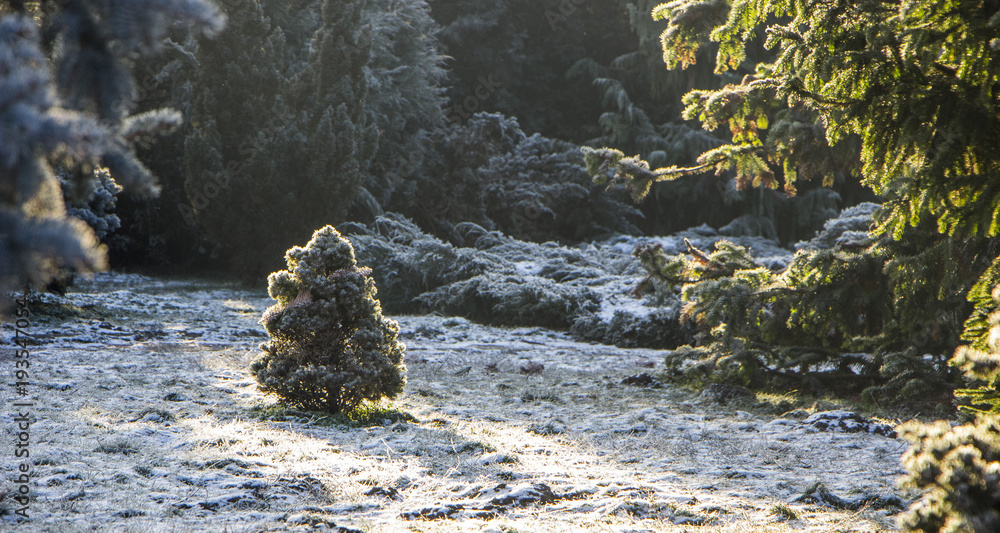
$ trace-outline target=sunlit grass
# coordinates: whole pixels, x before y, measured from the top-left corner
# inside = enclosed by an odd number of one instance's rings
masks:
[[[611,367],[618,361],[611,355],[602,366],[546,364],[544,374],[527,376],[518,373],[519,360],[488,368],[495,354],[459,349],[430,363],[411,363],[405,392],[392,400],[365,404],[355,411],[338,415],[294,408],[259,390],[249,370],[258,338],[225,345],[173,336],[138,343],[120,353],[60,350],[52,360],[69,361],[62,380],[76,383],[74,390],[50,390],[49,399],[67,404],[43,424],[62,429],[51,433],[47,464],[37,463],[39,475],[56,479],[40,509],[69,513],[95,524],[107,519],[108,508],[146,514],[110,519],[118,531],[258,531],[299,527],[328,520],[368,532],[558,532],[781,533],[795,531],[875,532],[891,529],[888,511],[847,512],[818,506],[785,503],[794,481],[784,488],[765,483],[754,493],[752,472],[767,460],[779,474],[811,464],[803,473],[815,478],[822,466],[808,449],[736,428],[745,424],[760,427],[789,404],[807,411],[829,406],[800,393],[761,394],[747,398],[747,407],[721,406],[700,397],[700,390],[628,386],[620,382],[636,369]],[[405,520],[400,514],[440,504],[467,502],[478,490],[540,482],[565,495],[579,490],[581,495],[546,504],[512,508],[493,519]],[[207,512],[197,506],[235,492],[258,492],[254,520],[239,510]],[[251,317],[218,310],[218,299],[204,316],[245,324]],[[372,491],[395,489],[401,497],[389,498]],[[86,498],[66,499],[86,486]],[[725,476],[727,466],[748,478]],[[241,296],[234,295],[229,308],[240,307]],[[796,518],[780,511],[782,505],[795,512]],[[79,471],[80,479],[64,477]]]
[[[782,393],[764,392],[757,392],[755,394],[759,409],[772,414],[781,414],[798,409],[804,409],[809,408],[810,398],[798,393],[798,391],[791,391]]]
[[[778,504],[770,508],[770,512],[779,520],[785,521],[786,520],[798,520],[798,514],[786,504]]]
[[[222,302],[223,306],[236,312],[243,314],[255,314],[259,312],[253,305],[241,299],[228,299]]]

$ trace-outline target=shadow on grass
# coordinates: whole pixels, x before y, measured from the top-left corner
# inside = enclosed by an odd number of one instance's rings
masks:
[[[407,412],[379,403],[369,403],[363,404],[352,411],[333,414],[321,411],[303,410],[279,402],[274,404],[255,405],[248,410],[251,418],[263,421],[286,421],[302,423],[323,427],[340,426],[355,428],[390,425],[399,422],[419,422],[417,418]]]

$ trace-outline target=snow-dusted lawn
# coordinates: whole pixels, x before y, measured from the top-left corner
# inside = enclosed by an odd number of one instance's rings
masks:
[[[728,408],[674,389],[622,385],[622,378],[644,372],[655,375],[663,360],[660,351],[576,343],[563,333],[540,329],[498,329],[444,317],[398,317],[407,346],[408,386],[391,406],[416,418],[361,428],[320,425],[294,414],[281,421],[259,421],[251,408],[275,402],[259,392],[247,369],[264,334],[256,319],[270,302],[263,291],[249,292],[204,281],[156,279],[112,273],[79,283],[67,297],[94,317],[52,324],[34,322],[29,330],[40,342],[31,348],[37,405],[30,449],[34,460],[32,518],[17,531],[426,531],[562,532],[597,531],[891,531],[896,508],[847,510],[795,500],[818,481],[840,498],[895,494],[905,441],[876,435],[818,431],[795,418],[777,419]],[[5,408],[0,418],[3,488],[16,476],[14,410]],[[8,377],[13,366],[9,343],[0,354],[0,368]],[[519,368],[531,362],[545,365],[541,374],[524,375]],[[13,525],[10,513],[0,518],[0,531]],[[4,402],[14,399],[13,390],[3,387]]]

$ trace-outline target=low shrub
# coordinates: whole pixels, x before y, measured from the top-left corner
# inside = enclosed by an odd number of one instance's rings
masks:
[[[442,287],[420,296],[417,300],[424,306],[444,313],[464,316],[473,320],[499,325],[529,325],[565,329],[571,326],[574,318],[585,312],[598,310],[600,299],[595,291],[570,283],[561,283],[543,277],[530,275],[508,275],[490,272]]]
[[[684,304],[680,319],[697,329],[694,341],[712,349],[669,356],[667,365],[696,379],[733,380],[758,388],[807,389],[814,393],[862,394],[862,399],[873,402],[918,400],[934,403],[949,394],[956,373],[949,370],[946,359],[956,348],[967,308],[962,298],[974,281],[976,244],[942,237],[927,243],[926,228],[914,228],[897,240],[872,237],[868,231],[879,206],[864,204],[844,210],[839,217],[829,220],[815,239],[802,243],[788,264],[760,262],[747,248],[725,239],[714,242],[713,249],[702,250],[689,242],[686,255],[670,256],[658,245],[641,247],[637,253],[649,275],[645,286],[659,292],[680,288]]]
[[[330,225],[316,231],[306,247],[292,247],[285,255],[287,269],[273,273],[268,278],[270,296],[278,302],[267,309],[261,320],[271,340],[260,345],[264,353],[252,364],[251,369],[262,390],[276,394],[290,404],[303,408],[333,413],[350,412],[365,402],[394,397],[402,392],[405,382],[405,367],[402,361],[405,347],[397,338],[399,328],[396,322],[383,316],[370,268],[358,268],[352,245]]]
[[[1000,419],[995,415],[985,415],[978,418],[974,423],[953,427],[946,421],[938,421],[932,424],[908,423],[901,427],[902,435],[914,445],[903,455],[903,463],[909,472],[904,480],[906,486],[922,489],[926,492],[899,520],[901,526],[909,530],[929,532],[961,532],[984,533],[1000,531]]]

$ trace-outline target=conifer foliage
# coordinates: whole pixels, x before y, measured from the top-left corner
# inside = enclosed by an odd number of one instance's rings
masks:
[[[159,50],[170,24],[176,22],[211,33],[221,29],[225,20],[210,2],[202,0],[109,0],[102,2],[68,1],[29,3],[14,1],[0,3],[0,132],[0,289],[7,291],[26,283],[44,284],[64,269],[87,271],[103,268],[107,259],[93,232],[81,220],[68,218],[59,183],[51,167],[58,162],[83,168],[75,174],[80,190],[91,190],[99,179],[93,168],[107,167],[115,180],[137,193],[153,194],[158,190],[153,176],[135,157],[130,144],[141,136],[168,130],[179,123],[179,115],[166,109],[132,116],[136,86],[128,74],[128,62]]]
[[[429,136],[412,170],[399,180],[394,198],[388,207],[411,218],[421,227],[440,237],[457,244],[463,240],[459,227],[468,222],[520,239],[542,242],[547,240],[570,241],[607,235],[614,232],[634,233],[638,231],[633,222],[641,215],[618,196],[604,194],[592,184],[582,165],[583,161],[576,146],[537,135],[526,136],[516,119],[493,113],[476,113],[466,123],[437,129]]]
[[[443,57],[438,50],[436,35],[438,27],[431,17],[429,7],[424,0],[369,0],[363,14],[362,23],[371,37],[371,60],[366,69],[368,84],[367,113],[378,130],[378,146],[369,180],[363,185],[352,212],[353,220],[372,217],[389,205],[391,196],[401,184],[413,176],[429,148],[429,131],[440,129],[445,123],[443,84],[445,72],[441,65]],[[378,203],[370,206],[364,203],[370,197]]]
[[[993,311],[988,318],[989,330],[983,342],[959,348],[951,364],[961,367],[971,381],[983,384],[980,388],[957,391],[957,395],[967,397],[974,404],[966,409],[978,416],[972,423],[953,427],[943,420],[932,424],[908,423],[902,427],[902,435],[914,444],[902,458],[908,472],[904,480],[907,486],[925,490],[924,496],[901,517],[901,524],[908,529],[928,532],[951,531],[991,532],[1000,530],[1000,404],[996,387],[1000,379],[1000,311]],[[1000,303],[1000,285],[991,292],[994,303]]]
[[[96,183],[82,183],[86,185],[90,185],[93,189],[80,191],[76,189],[83,180],[76,179],[68,172],[59,172],[58,177],[63,188],[63,194],[67,208],[67,214],[84,221],[94,232],[97,238],[103,240],[121,227],[121,222],[115,211],[117,200],[117,196],[123,189],[114,180],[106,169],[94,169]]]
[[[261,344],[262,355],[250,368],[264,391],[274,393],[290,403],[304,408],[334,413],[351,411],[366,400],[375,401],[385,397],[391,398],[402,392],[405,381],[405,367],[402,362],[405,346],[397,340],[398,328],[396,322],[383,316],[370,268],[358,268],[352,245],[331,226],[325,226],[315,232],[305,247],[293,247],[284,255],[288,269],[272,273],[268,279],[269,295],[278,302],[266,310],[261,320],[270,337],[269,341]]]
[[[911,425],[907,432],[916,445],[906,456],[910,484],[928,491],[901,521],[905,527],[925,531],[995,531],[1000,524],[997,514],[998,428],[994,412],[998,371],[994,303],[987,296],[997,284],[996,241],[1000,234],[1000,160],[995,149],[1000,142],[1000,40],[1000,2],[905,0],[883,2],[768,0],[701,1],[677,0],[657,6],[651,14],[669,24],[661,36],[665,61],[670,67],[695,63],[698,51],[708,40],[718,43],[717,72],[735,68],[745,62],[747,43],[763,30],[776,59],[756,65],[755,74],[716,91],[693,91],[684,98],[686,117],[699,119],[708,129],[727,127],[733,142],[703,153],[694,166],[652,169],[648,163],[609,149],[587,151],[589,169],[601,179],[623,181],[641,198],[653,183],[707,170],[734,170],[741,185],[780,187],[793,194],[800,179],[816,177],[828,184],[837,171],[859,172],[863,181],[885,200],[872,225],[876,242],[849,264],[873,263],[893,296],[888,312],[858,315],[870,322],[881,316],[881,333],[925,327],[929,340],[949,337],[959,316],[968,315],[963,296],[976,307],[962,337],[973,344],[956,352],[952,361],[982,386],[961,392],[976,404],[977,421],[950,430],[945,423],[929,426]],[[946,342],[921,355],[921,346],[885,356],[881,364],[885,377],[909,373],[948,354]],[[849,278],[817,263],[801,270],[801,281],[833,289]],[[812,301],[804,307],[806,322],[837,313]],[[718,294],[758,296],[753,290],[728,290]],[[924,390],[910,381],[900,389]],[[726,324],[715,323],[715,330],[724,332]],[[880,278],[858,278],[862,284]]]
[[[376,132],[365,111],[367,88],[364,69],[369,60],[370,39],[361,28],[363,2],[326,0],[321,3],[260,2],[251,0],[229,9],[231,31],[200,49],[191,127],[185,140],[186,191],[191,204],[183,207],[190,223],[200,223],[212,239],[221,245],[234,271],[247,278],[267,273],[281,266],[277,259],[298,240],[326,223],[343,221],[366,175],[368,164],[376,145]]]
[[[909,472],[904,482],[908,486],[926,490],[925,495],[901,517],[901,523],[907,530],[929,532],[961,532],[988,533],[1000,530],[1000,418],[986,417],[969,424],[953,427],[944,420],[931,424],[908,423],[901,428],[904,437],[914,444],[904,455],[903,461]]]
[[[694,64],[697,50],[710,40],[720,44],[715,67],[721,73],[744,62],[748,41],[763,30],[767,36],[766,45],[776,51],[775,61],[757,64],[756,74],[716,91],[693,91],[684,97],[686,117],[699,119],[707,129],[728,127],[734,142],[703,153],[695,167],[652,169],[614,151],[590,151],[592,167],[613,170],[608,174],[626,180],[640,197],[652,182],[710,169],[734,169],[742,183],[780,187],[793,194],[799,180],[815,177],[830,183],[836,171],[860,171],[865,183],[887,199],[888,215],[880,219],[879,229],[900,236],[906,226],[914,226],[922,219],[933,219],[940,231],[953,235],[999,235],[1000,223],[994,208],[1000,199],[996,185],[997,161],[993,149],[1000,137],[996,119],[998,103],[993,95],[1000,73],[995,35],[1000,19],[997,3],[910,1],[888,2],[854,2],[843,0],[818,4],[796,0],[715,2],[680,0],[656,6],[652,16],[669,24],[661,36],[667,67]]]
[[[711,374],[714,379],[736,379],[760,387],[811,388],[818,392],[836,387],[840,393],[865,391],[866,400],[898,402],[907,399],[943,398],[951,380],[947,357],[958,344],[964,315],[969,311],[961,298],[970,287],[975,270],[955,265],[957,259],[973,264],[978,242],[961,243],[943,237],[928,246],[926,232],[908,231],[900,241],[871,235],[869,229],[880,206],[866,202],[847,209],[829,222],[813,240],[800,243],[790,263],[779,271],[763,267],[746,249],[725,241],[716,242],[715,251],[690,248],[688,256],[668,257],[655,247],[644,247],[637,252],[653,281],[680,288],[685,305],[681,316],[700,330],[699,340],[711,350],[678,352],[668,357],[668,364],[697,376]]]
[[[436,51],[435,27],[426,2],[409,0],[336,1],[318,0],[248,0],[233,7],[229,15],[233,31],[200,49],[194,73],[180,70],[175,84],[190,86],[192,125],[186,133],[183,159],[187,200],[180,207],[189,226],[200,225],[229,261],[231,270],[249,278],[271,272],[282,252],[318,226],[348,220],[370,220],[384,211],[402,182],[413,177],[414,170],[426,155],[427,131],[444,125],[441,55]],[[259,214],[266,212],[282,219],[280,225]]]
[[[1000,72],[994,29],[1000,22],[1000,4],[957,3],[945,5],[928,1],[890,3],[837,1],[819,4],[797,1],[702,2],[679,0],[657,6],[652,15],[668,23],[661,37],[667,66],[688,65],[697,61],[697,51],[708,41],[718,42],[717,72],[735,68],[746,60],[748,42],[763,29],[767,34],[766,45],[775,51],[774,60],[757,64],[755,74],[715,91],[692,91],[684,98],[686,118],[699,119],[707,129],[729,128],[733,142],[704,152],[694,166],[653,168],[645,161],[613,149],[585,149],[589,170],[600,181],[624,181],[637,199],[646,195],[653,183],[695,173],[733,171],[740,185],[780,188],[793,195],[802,179],[818,178],[828,185],[840,174],[859,172],[864,182],[886,200],[872,227],[881,243],[864,252],[866,258],[877,256],[898,300],[882,322],[906,329],[933,320],[934,338],[942,338],[934,312],[945,312],[949,327],[965,306],[960,302],[976,277],[986,269],[983,247],[1000,233],[995,187],[998,159],[993,148],[1000,139],[998,103],[993,96]],[[937,303],[926,308],[898,304],[930,297]],[[878,319],[864,312],[866,323]]]

